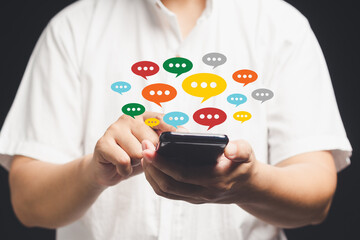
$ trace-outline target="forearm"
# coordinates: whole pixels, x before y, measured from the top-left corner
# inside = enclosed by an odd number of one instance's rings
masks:
[[[317,159],[306,159],[306,153],[292,160],[293,164],[276,166],[272,166],[260,163],[257,171],[251,184],[253,185],[246,200],[238,205],[255,216],[267,222],[280,227],[286,228],[290,228],[319,223],[325,218],[331,203],[331,200],[336,187],[336,172],[335,167],[329,167],[329,162],[333,160],[330,153],[323,152],[320,157],[321,161]],[[327,154],[325,158],[323,154]]]
[[[10,172],[10,185],[12,202],[15,212],[20,220],[26,225],[31,227],[36,226],[48,228],[56,228],[67,224],[81,217],[97,198],[104,188],[96,185],[91,177],[91,172],[89,172],[89,166],[92,156],[89,155],[84,157],[62,165],[58,165],[35,160],[17,159],[22,162],[13,166]]]

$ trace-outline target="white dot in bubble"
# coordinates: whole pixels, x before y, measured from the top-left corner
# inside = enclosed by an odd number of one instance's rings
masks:
[[[165,92],[165,95],[169,95],[170,93],[169,89],[168,91],[167,89]]]
[[[247,118],[247,115],[245,115],[245,118]]]
[[[221,61],[221,58],[220,57],[216,60]]]
[[[244,100],[242,99],[244,98],[239,98],[240,101]]]
[[[211,61],[211,58],[209,57],[208,56],[207,61]]]
[[[117,84],[115,87],[116,88],[118,88]]]
[[[213,61],[217,61],[216,60],[215,56],[214,58],[212,58]]]
[[[248,75],[249,78],[252,78],[252,75]]]
[[[264,93],[261,93],[261,96],[264,96]]]
[[[256,96],[259,96],[259,93],[256,93]]]
[[[204,119],[205,117],[205,115],[204,114],[200,114],[199,118],[200,116],[200,119]]]
[[[269,96],[269,93],[265,93],[266,96]]]
[[[184,63],[181,65],[184,69],[186,66],[186,64]]]
[[[148,69],[148,67],[144,67],[144,71],[147,71]]]
[[[241,77],[240,73],[239,75],[237,75],[238,78],[242,78]]]
[[[232,100],[234,100],[233,96],[231,99]]]
[[[207,87],[207,83],[206,82],[202,82],[201,85],[202,88],[206,88]]]
[[[178,117],[174,117],[174,119],[176,122],[179,118]]]
[[[159,90],[157,93],[157,95],[162,95],[162,91]]]
[[[179,68],[180,66],[179,62],[178,64],[177,62],[175,65],[176,68]]]
[[[149,68],[152,72],[154,69],[154,67],[152,66]]]
[[[237,115],[238,119],[240,116],[241,115]]]
[[[139,67],[137,68],[139,72],[140,71],[142,70],[142,67]]]
[[[171,68],[174,66],[173,63],[170,63],[169,66]]]
[[[173,117],[169,117],[169,120],[172,121],[173,119]]]
[[[210,114],[208,114],[207,117],[208,119],[212,119],[212,115]]]
[[[215,88],[217,86],[216,82],[211,82],[210,85],[211,88]]]
[[[180,117],[180,120],[184,120],[184,117]]]
[[[121,88],[123,88],[123,86],[118,86]]]
[[[219,119],[220,116],[217,114],[215,114],[214,117],[215,119]]]
[[[127,88],[126,84],[124,87],[125,88]]]
[[[198,82],[192,82],[191,85],[191,87],[196,88],[198,84],[196,83]]]
[[[243,115],[241,115],[241,118],[243,118]]]
[[[141,111],[141,108],[137,108],[137,111]]]
[[[237,99],[239,98],[235,98],[235,101],[239,100]]]
[[[149,93],[150,95],[154,95],[155,93],[154,89],[153,91],[152,89]]]
[[[132,108],[127,108],[127,111],[130,111],[131,109]]]
[[[137,109],[133,108],[132,107],[132,111],[135,111]]]
[[[247,78],[247,75],[243,75],[243,78]]]

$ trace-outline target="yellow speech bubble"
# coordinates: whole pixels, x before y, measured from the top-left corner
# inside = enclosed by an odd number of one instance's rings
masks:
[[[250,113],[245,111],[239,111],[235,113],[234,112],[233,118],[234,116],[234,119],[241,122],[242,123],[249,120],[252,117]]]
[[[199,74],[194,74],[188,77],[184,80],[182,84],[182,89],[183,87],[184,91],[193,96],[199,97],[203,97],[202,103],[203,102],[212,97],[218,95],[224,91],[226,89],[227,85],[226,81],[221,77],[217,75],[209,73],[197,73]]]
[[[154,127],[160,124],[160,121],[158,119],[154,118],[150,118],[148,119],[147,119],[144,121],[146,125],[147,125],[153,128]]]

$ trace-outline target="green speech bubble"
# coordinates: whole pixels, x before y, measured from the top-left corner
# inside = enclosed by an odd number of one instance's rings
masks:
[[[124,105],[122,108],[122,112],[125,114],[134,118],[139,115],[143,114],[145,111],[145,107],[142,105],[138,103],[131,103]]]
[[[163,68],[168,72],[177,74],[176,78],[177,77],[184,73],[189,71],[192,69],[193,65],[191,61],[185,58],[178,57],[174,57],[174,58],[167,59],[163,64]]]

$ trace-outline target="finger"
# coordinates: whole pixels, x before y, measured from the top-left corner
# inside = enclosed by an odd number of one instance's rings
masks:
[[[180,182],[198,185],[202,186],[206,186],[214,181],[219,180],[223,173],[219,171],[223,169],[221,165],[219,170],[216,165],[210,165],[198,166],[186,163],[180,159],[169,158],[165,158],[156,153],[155,149],[145,149],[143,152],[143,157],[148,161],[155,167],[161,171],[165,174],[171,177]]]
[[[159,140],[159,137],[157,133],[152,128],[148,126],[144,123],[141,123],[134,125],[131,129],[132,134],[137,138],[140,143],[144,140],[148,140],[155,146],[156,146]]]
[[[224,153],[225,157],[235,162],[243,163],[244,162],[248,162],[250,158],[253,153],[252,149],[249,143],[243,140],[237,140],[235,141],[231,141],[226,147],[224,151]]]
[[[114,132],[114,130],[110,133],[115,140],[118,146],[119,146],[130,156],[132,164],[137,166],[143,156],[142,155],[142,149],[141,144],[137,138],[133,135],[129,129],[125,129]]]
[[[142,143],[142,149],[143,151],[147,149],[154,150],[155,150],[155,146],[148,140],[143,140]]]
[[[176,131],[176,128],[164,122],[163,118],[164,114],[160,113],[152,112],[145,112],[142,116],[144,121],[149,118],[154,118],[159,120],[159,124],[158,125],[153,127],[153,129],[158,131],[158,133],[160,133],[168,131]]]
[[[187,133],[190,131],[188,129],[182,126],[178,126],[178,129],[177,127],[176,132],[182,132]]]
[[[103,164],[108,164],[110,163],[116,166],[117,171],[119,175],[126,177],[132,173],[131,160],[128,154],[120,147],[117,144],[113,138],[104,136],[98,142],[96,146],[95,152],[99,154],[103,160],[99,162]]]
[[[161,188],[156,180],[154,180],[154,178],[152,174],[148,171],[144,171],[145,175],[146,178],[149,183],[157,195],[170,199],[175,200],[181,200],[196,204],[205,203],[205,201],[199,199],[197,200],[192,196],[193,197],[184,196],[168,192],[165,189],[165,191]],[[146,163],[143,163],[143,165],[146,165]]]
[[[145,159],[144,167],[144,171],[148,173],[157,184],[163,192],[185,197],[193,198],[196,196],[200,196],[206,189],[202,187],[197,185],[180,182],[177,181],[156,168],[156,167],[152,166],[151,162]]]

